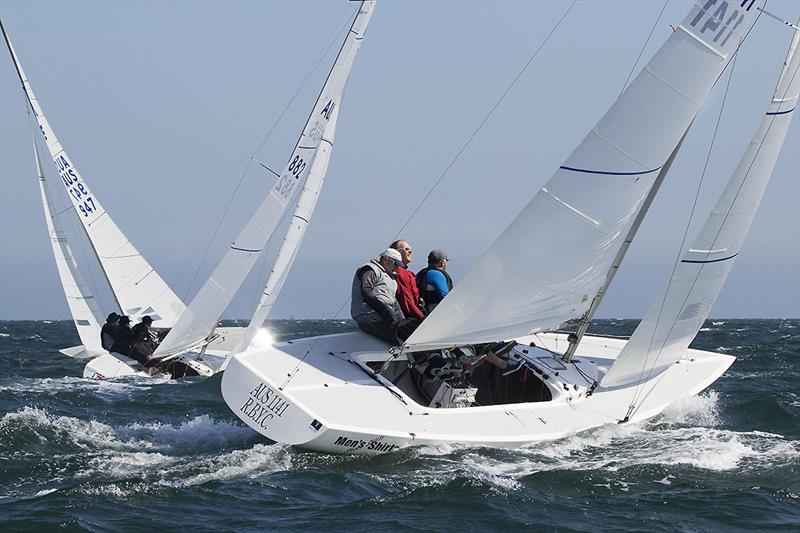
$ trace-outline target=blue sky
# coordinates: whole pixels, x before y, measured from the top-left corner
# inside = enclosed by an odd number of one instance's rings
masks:
[[[318,2],[2,2],[0,13],[53,127],[86,180],[124,231],[180,296],[189,301],[273,182],[274,176],[247,162],[299,87],[298,95],[255,158],[278,170],[286,160],[320,87],[356,4],[330,0]],[[564,2],[382,2],[378,4],[346,90],[328,179],[307,237],[275,310],[275,317],[333,317],[348,296],[353,269],[387,245],[569,5]],[[403,232],[418,255],[412,269],[422,268],[427,250],[440,247],[450,252],[450,271],[456,281],[570,153],[618,95],[664,2],[579,2]],[[50,250],[38,195],[26,107],[9,55],[3,50],[0,63],[0,319],[67,318],[68,313]],[[800,317],[800,127],[796,118],[749,238],[712,313],[713,317]],[[726,76],[708,99],[597,316],[640,318],[665,284],[677,254],[722,101]],[[773,91],[791,33],[778,22],[763,16],[740,53],[690,235],[701,224],[757,127]],[[232,304],[226,317],[249,317],[279,241],[274,244]],[[674,0],[668,4],[636,72],[689,10],[690,2]],[[799,2],[770,0],[769,10],[793,21],[800,15]],[[215,223],[243,174],[242,182],[221,224]],[[305,85],[301,83],[319,55],[328,52]],[[63,189],[52,187],[53,194],[65,202]]]

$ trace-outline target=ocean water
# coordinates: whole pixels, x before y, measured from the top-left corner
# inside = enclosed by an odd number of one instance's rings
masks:
[[[376,457],[340,456],[314,453],[270,443],[237,421],[221,399],[218,376],[209,380],[176,382],[145,380],[102,382],[80,379],[84,363],[60,355],[56,349],[79,343],[71,322],[53,321],[0,322],[0,531],[124,531],[180,530],[203,531],[510,531],[515,530],[572,531],[800,531],[800,320],[708,320],[692,346],[736,355],[738,360],[727,373],[702,395],[677,403],[656,419],[639,425],[607,426],[558,440],[512,450],[471,447],[418,448]],[[353,329],[349,321],[275,321],[274,328],[282,340]],[[608,320],[596,323],[594,332],[626,335],[633,331],[636,321]]]

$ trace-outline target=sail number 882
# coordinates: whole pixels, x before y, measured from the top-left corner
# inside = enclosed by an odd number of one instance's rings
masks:
[[[297,179],[306,166],[306,162],[297,154],[289,164],[287,170],[288,172],[282,175],[275,188],[282,197],[287,198],[291,193],[294,187],[294,184]]]

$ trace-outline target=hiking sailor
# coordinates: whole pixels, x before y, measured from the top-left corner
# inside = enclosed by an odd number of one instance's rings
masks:
[[[425,309],[428,314],[440,303],[453,287],[452,279],[446,271],[447,264],[449,260],[445,251],[440,249],[434,249],[428,255],[428,267],[422,270],[417,274],[416,278],[420,294],[425,303]]]
[[[409,243],[403,240],[396,240],[389,247],[396,250],[401,254],[402,265],[398,265],[395,272],[395,277],[397,284],[397,291],[396,296],[405,317],[422,320],[426,317],[423,311],[424,302],[421,300],[414,273],[407,268],[412,260],[412,249]]]
[[[408,337],[418,325],[417,320],[406,320],[396,296],[397,284],[394,275],[396,268],[402,264],[401,253],[394,249],[390,248],[383,251],[377,258],[358,268],[353,279],[351,294],[351,316],[361,330],[394,345]]]
[[[150,330],[153,321],[150,316],[144,316],[139,324],[137,324],[131,329],[132,337],[133,337],[129,356],[142,364],[146,363],[149,357],[155,350],[157,344]]]
[[[106,321],[101,330],[101,346],[106,350],[110,352],[115,351],[113,348],[118,344],[120,338],[119,333],[119,322],[120,316],[116,312],[112,312],[107,317]]]

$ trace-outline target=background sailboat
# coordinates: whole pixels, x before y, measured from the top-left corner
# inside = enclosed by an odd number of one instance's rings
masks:
[[[125,235],[104,208],[88,183],[81,175],[51,127],[33,90],[3,26],[3,36],[10,52],[26,96],[51,157],[101,268],[122,314],[130,315],[133,320],[149,314],[153,320],[154,327],[172,327],[185,306]]]

